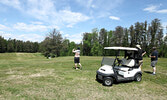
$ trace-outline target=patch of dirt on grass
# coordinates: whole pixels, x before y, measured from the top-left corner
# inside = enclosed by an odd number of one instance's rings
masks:
[[[52,76],[56,77],[55,72],[54,74],[54,69],[45,69],[47,70],[36,69],[36,72],[38,73],[33,73],[32,75],[32,72],[25,73],[24,71],[26,70],[17,71],[17,69],[11,69],[13,70],[9,70],[9,71],[5,73],[9,75],[5,78],[1,79],[1,82],[5,82],[9,81],[13,83],[23,83],[23,84],[30,81],[31,78],[36,78],[41,77]]]
[[[48,69],[44,70],[38,69],[35,71],[39,73],[32,74],[28,76],[31,77],[35,77],[48,76],[55,76],[54,73],[55,70],[53,69]]]
[[[33,74],[28,77],[38,77],[45,76],[40,74],[41,73],[35,73],[37,74]]]

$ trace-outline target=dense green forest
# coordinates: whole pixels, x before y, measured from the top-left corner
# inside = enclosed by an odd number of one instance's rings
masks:
[[[136,44],[140,44],[143,49],[147,52],[147,57],[150,53],[153,46],[154,46],[158,48],[159,56],[162,57],[167,57],[167,33],[164,33],[164,29],[159,19],[155,19],[150,22],[149,24],[147,21],[143,22],[136,22],[133,26],[132,24],[129,28],[125,28],[121,26],[117,26],[114,30],[109,30],[109,31],[104,28],[100,29],[100,30],[96,28],[92,29],[92,32],[87,32],[83,33],[82,43],[78,44],[74,43],[76,42],[71,42],[67,39],[62,37],[62,36],[58,30],[54,29],[49,34],[41,43],[35,42],[26,41],[26,42],[14,39],[9,39],[7,40],[0,36],[0,51],[1,53],[10,52],[32,52],[30,53],[40,52],[44,54],[44,55],[48,57],[49,56],[53,57],[58,56],[72,56],[72,49],[75,48],[80,47],[81,49],[81,55],[88,56],[100,56],[104,55],[104,51],[105,52],[103,48],[109,46],[120,46],[131,47],[135,47]],[[107,52],[107,54],[112,54],[112,52]]]
[[[25,42],[20,40],[12,39],[7,39],[9,40],[4,39],[1,35],[0,38],[0,53],[10,52],[8,53],[13,52],[23,52],[34,53],[39,51],[39,44],[41,44],[37,42],[33,42],[27,41]]]

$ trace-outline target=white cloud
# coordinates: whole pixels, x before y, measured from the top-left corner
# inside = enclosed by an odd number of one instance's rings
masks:
[[[6,33],[2,31],[0,31],[0,36],[5,37],[7,39],[8,39],[13,35],[10,33]]]
[[[158,13],[167,13],[167,9],[164,9],[160,10],[155,11]]]
[[[108,17],[113,20],[120,20],[120,18],[118,17],[112,16]]]
[[[69,38],[70,35],[69,34],[65,34],[64,36],[65,38]]]
[[[162,27],[164,31],[166,30],[167,32],[166,28],[167,30],[167,22],[162,22]]]
[[[74,12],[72,12],[68,10],[63,10],[59,12],[59,16],[61,16],[62,21],[65,23],[69,24],[68,27],[70,26],[71,27],[75,24],[79,22],[85,21],[91,18],[89,18],[89,17],[80,13]]]
[[[162,25],[163,27],[167,27],[167,22],[163,22]]]
[[[13,27],[13,29],[24,31],[29,31],[27,32],[32,31],[46,31],[47,29],[47,27],[43,25],[39,25],[29,24],[30,25],[23,23],[16,23]]]
[[[71,24],[67,25],[68,28],[72,28],[73,26],[73,24]]]
[[[27,3],[27,7],[28,8],[24,9],[24,13],[25,12],[31,16],[32,16],[40,20],[48,22],[50,19],[49,17],[51,16],[55,16],[53,14],[56,10],[54,6],[54,2],[51,0],[28,0]]]
[[[78,34],[69,35],[71,34],[65,34],[64,37],[68,39],[72,42],[72,41],[79,44],[80,42],[81,44],[82,38],[82,34],[85,32],[82,32]]]
[[[56,9],[56,5],[53,4],[55,3],[51,0],[43,1],[45,0],[29,0],[28,3],[29,7],[26,11],[28,14],[38,19],[39,20],[50,23],[60,25],[67,24],[67,27],[74,27],[72,26],[80,22],[85,21],[91,18],[89,18],[89,17],[81,13],[77,12],[72,12],[68,6],[68,9],[64,10],[58,10]]]
[[[85,21],[91,18],[79,12],[74,12],[70,10],[72,8],[68,7],[65,7],[57,8],[57,5],[59,5],[59,3],[66,3],[62,1],[46,0],[28,0],[23,2],[22,0],[0,0],[0,3],[4,4],[8,6],[10,6],[22,12],[23,13],[35,18],[41,21],[52,24],[60,25],[64,25],[68,26],[70,24],[72,26],[80,22]],[[92,0],[89,1],[91,5],[91,2]]]
[[[64,34],[64,32],[62,31],[60,31],[60,34]]]
[[[44,23],[42,22],[36,21],[32,21],[31,24],[35,24],[42,25]]]
[[[109,12],[110,14],[113,10],[114,9],[117,7],[118,7],[126,0],[76,0],[76,1],[78,4],[79,5],[85,10],[92,16],[90,17],[96,18],[98,18],[107,17]]]
[[[28,8],[26,9],[25,10],[26,13],[36,18],[37,19],[42,21],[45,22],[58,25],[67,25],[69,28],[69,24],[70,24],[70,28],[71,27],[76,24],[80,22],[88,20],[89,18],[88,16],[81,14],[83,13],[76,12],[72,12],[68,6],[68,9],[63,9],[57,10],[56,7],[57,3],[56,5],[53,0],[28,0]]]
[[[12,30],[10,28],[4,25],[0,24],[0,30]]]
[[[42,33],[49,31],[53,29],[55,29],[59,30],[60,28],[58,26],[54,25],[49,25],[51,26],[45,25],[41,22],[31,22],[31,24],[28,24],[20,22],[21,23],[17,23],[13,25],[9,26],[7,26],[0,24],[0,29],[2,34],[2,31],[11,32],[13,33],[15,31],[20,32],[18,31],[25,32],[27,33],[28,32],[40,32],[38,33],[44,32]]]
[[[26,41],[39,42],[43,41],[45,37],[45,36],[37,34],[31,33],[33,34],[29,33],[31,34],[16,34],[8,33],[1,31],[0,32],[0,36],[4,37],[6,39],[10,39],[8,38],[14,39]]]
[[[42,23],[38,22],[36,22],[33,24],[19,23],[15,23],[17,24],[13,25],[13,29],[21,31],[32,32],[36,31],[43,32],[47,31],[49,29],[53,29],[54,28],[59,29],[59,27],[54,25],[50,26],[42,25]]]
[[[159,5],[150,5],[146,8],[145,8],[142,10],[150,12],[155,13],[167,13],[167,9],[159,9],[161,5],[162,6],[161,4]]]
[[[45,37],[38,34],[23,34],[14,36],[17,40],[30,41],[35,42],[39,42],[43,41]]]
[[[21,4],[19,0],[0,0],[0,3],[10,6],[12,6],[14,8],[21,10]]]
[[[147,6],[149,7],[143,9],[144,11],[155,12],[157,11],[155,10],[159,7],[158,6],[152,5],[151,6]]]

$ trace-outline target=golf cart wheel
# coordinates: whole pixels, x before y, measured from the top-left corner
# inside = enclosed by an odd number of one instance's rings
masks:
[[[103,80],[103,84],[106,86],[112,86],[113,82],[113,78],[111,77],[105,77]]]
[[[142,78],[141,74],[137,74],[135,78],[135,81],[139,82],[143,79]]]

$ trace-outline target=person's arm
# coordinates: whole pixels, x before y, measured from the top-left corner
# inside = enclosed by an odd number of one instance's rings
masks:
[[[142,56],[143,56],[147,53],[146,52],[145,50],[143,54],[142,52]]]
[[[150,56],[151,58],[155,58],[155,56]]]
[[[74,54],[76,52],[74,48],[72,51]]]

